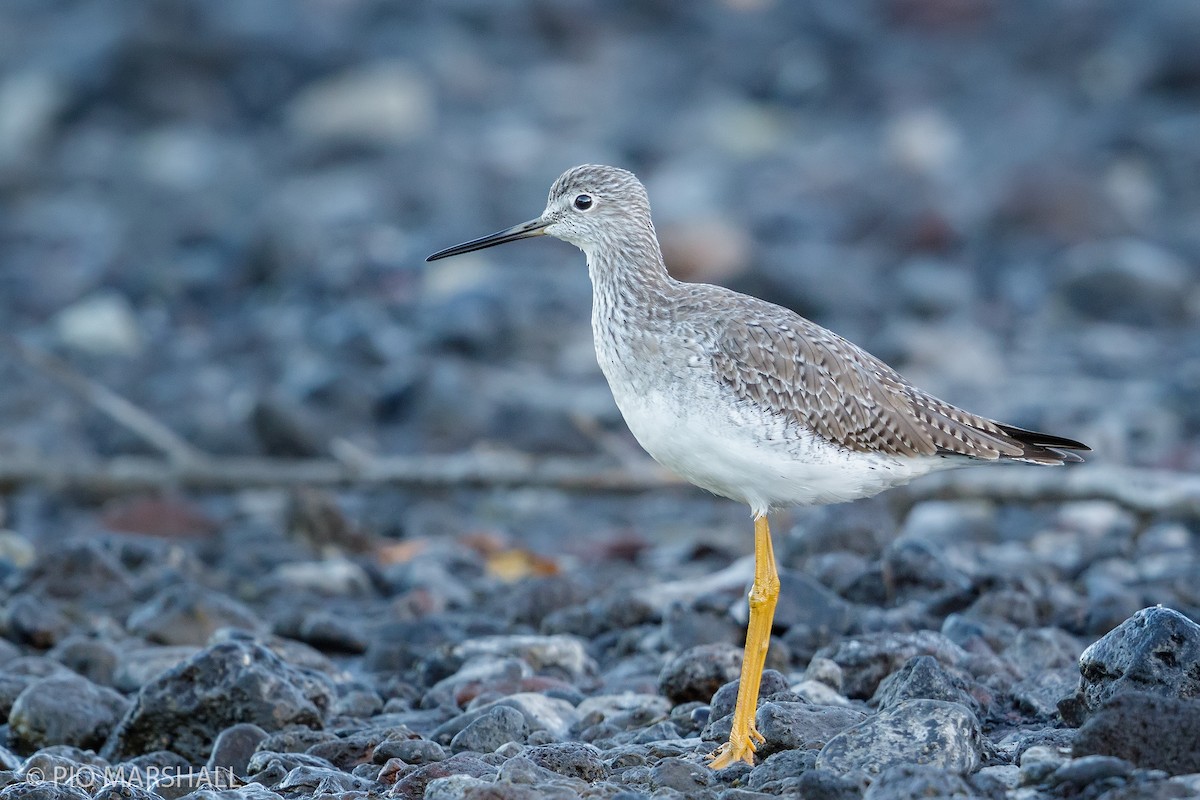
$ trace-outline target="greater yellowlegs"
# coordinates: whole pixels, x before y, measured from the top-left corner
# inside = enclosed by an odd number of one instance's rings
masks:
[[[753,764],[756,746],[764,741],[753,722],[779,587],[767,516],[774,508],[833,503],[871,496],[931,472],[976,463],[1020,461],[1049,466],[1083,460],[1073,452],[1090,449],[1081,442],[1010,426],[961,410],[913,386],[890,367],[852,343],[785,308],[717,286],[680,282],[668,275],[654,229],[646,189],[632,173],[614,167],[587,165],[568,170],[552,185],[545,211],[535,220],[434,253],[430,261],[532,236],[551,235],[583,249],[593,287],[592,326],[598,360],[622,415],[639,443],[659,462],[701,488],[749,505],[754,521],[756,570],[749,597],[750,617],[730,740],[712,754],[710,766],[718,769],[740,760]]]

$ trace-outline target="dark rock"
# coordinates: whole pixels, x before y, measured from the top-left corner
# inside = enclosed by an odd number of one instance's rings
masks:
[[[50,676],[32,683],[16,698],[9,716],[10,738],[19,750],[30,752],[49,745],[64,744],[94,749],[100,747],[126,710],[129,704],[126,698],[111,689],[100,687],[79,676]]]
[[[424,739],[400,739],[384,741],[376,747],[373,759],[376,763],[385,763],[388,759],[397,758],[407,763],[416,765],[432,763],[444,760],[447,756],[445,749],[437,743]]]
[[[1032,676],[1045,670],[1067,667],[1077,669],[1079,656],[1083,649],[1075,638],[1058,628],[1036,628],[1020,630],[1011,644],[1004,650],[1003,655],[1018,671],[1021,675]]]
[[[326,769],[330,769],[334,766],[325,759],[304,753],[291,752],[284,753],[261,749],[251,756],[247,766],[247,780],[265,785],[272,786],[283,780],[286,775],[298,767],[305,766]]]
[[[496,774],[497,768],[485,762],[476,756],[465,753],[459,753],[439,762],[424,765],[409,773],[397,781],[391,792],[392,796],[405,800],[420,800],[424,797],[427,785],[434,780],[452,775],[466,775],[477,778],[490,777]]]
[[[625,630],[655,621],[659,615],[657,610],[650,604],[638,598],[622,595],[594,599],[586,603],[557,608],[553,606],[541,609],[545,615],[539,626],[541,631],[548,634],[564,633],[593,639],[606,632],[616,630]],[[548,584],[541,594],[552,594],[551,585],[558,591],[565,593],[568,589],[558,589],[558,584]],[[533,612],[523,609],[522,616],[528,617]]]
[[[1060,710],[1068,724],[1078,725],[1110,698],[1126,692],[1143,692],[1167,697],[1188,698],[1200,697],[1200,673],[1192,667],[1200,661],[1200,626],[1177,611],[1159,606],[1143,609],[1087,648],[1080,658],[1080,681],[1074,697],[1060,703]]]
[[[522,741],[529,732],[525,717],[520,711],[506,706],[494,706],[474,719],[453,737],[450,743],[451,750],[456,753],[466,751],[489,754],[506,742]]]
[[[780,595],[773,623],[777,630],[785,631],[781,639],[792,652],[794,659],[804,664],[822,647],[827,645],[836,636],[846,632],[854,616],[851,604],[806,573],[780,569]]]
[[[728,738],[732,715],[736,704],[736,699],[740,686],[740,678],[723,685],[712,697],[709,714],[709,720],[701,737],[707,741],[723,740]],[[766,669],[761,676],[758,704],[759,709],[769,698],[788,691],[788,683],[786,677],[776,670]]]
[[[216,738],[209,758],[206,765],[210,770],[223,769],[230,770],[235,775],[244,777],[247,773],[248,762],[258,746],[269,735],[260,727],[251,723],[237,723],[223,730]]]
[[[581,779],[560,774],[552,771],[533,762],[522,754],[507,759],[501,766],[496,779],[496,785],[514,784],[535,787],[540,792],[565,792],[567,797],[580,797],[588,788],[588,782]]]
[[[888,676],[881,682],[870,702],[882,709],[893,706],[905,700],[914,699],[942,700],[962,704],[979,715],[981,705],[971,693],[971,681],[966,675],[953,673],[931,656],[916,656],[905,663],[900,669]]]
[[[798,782],[798,795],[806,800],[861,800],[864,792],[866,781],[861,775],[843,775],[828,769],[816,767],[802,773]]]
[[[168,645],[206,645],[217,630],[228,627],[240,628],[252,632],[260,632],[266,629],[260,619],[244,605],[213,591],[190,584],[169,586],[158,595],[132,612],[127,620],[127,629],[153,642]]]
[[[113,782],[99,788],[92,796],[94,800],[164,800],[161,796],[134,783],[125,783]]]
[[[331,709],[331,715],[335,717],[369,718],[381,712],[384,706],[383,700],[376,692],[365,689],[354,689],[338,697]]]
[[[980,763],[981,737],[979,723],[969,709],[958,704],[934,700],[907,700],[836,735],[822,749],[817,762],[817,767],[844,773],[859,770],[876,775],[891,766],[902,764],[930,765],[961,774],[971,773]]]
[[[863,800],[909,800],[922,797],[953,798],[974,798],[975,794],[965,780],[958,775],[935,766],[911,764],[899,764],[886,769],[876,777],[863,795]]]
[[[529,747],[521,755],[537,765],[560,775],[585,781],[590,783],[608,777],[609,770],[602,760],[600,751],[591,745],[574,742],[565,742]]]
[[[383,741],[385,734],[380,731],[355,733],[339,738],[318,743],[309,748],[305,753],[325,759],[337,768],[348,772],[361,763],[369,763],[372,759],[375,747]]]
[[[52,648],[47,655],[80,675],[101,686],[113,686],[116,667],[120,659],[120,653],[116,645],[102,639],[75,635],[66,637]]]
[[[341,769],[306,765],[300,765],[289,771],[285,778],[273,787],[285,795],[326,796],[333,794],[338,795],[349,792],[370,792],[374,787],[373,782],[355,776]]]
[[[1108,321],[1150,326],[1165,322],[1178,323],[1190,318],[1186,300],[1194,276],[1188,263],[1173,253],[1151,242],[1134,239],[1081,244],[1067,252],[1061,271],[1061,291],[1070,306],[1083,316]]]
[[[1114,697],[1097,710],[1079,730],[1072,747],[1073,755],[1099,754],[1123,759],[1141,768],[1163,770],[1171,774],[1200,773],[1200,749],[1195,744],[1200,741],[1200,699],[1185,700],[1135,692],[1127,692]]]
[[[1129,776],[1134,768],[1133,764],[1123,759],[1105,755],[1090,755],[1072,759],[1059,767],[1047,777],[1046,782],[1050,787],[1062,787],[1059,791],[1069,795],[1074,795],[1095,783],[1102,782],[1111,783],[1111,778],[1123,779]]]
[[[933,543],[917,537],[905,535],[889,544],[882,553],[880,566],[884,583],[891,597],[902,600],[912,596],[921,596],[948,590],[966,591],[970,586],[970,579],[948,563]]]
[[[314,612],[306,615],[300,625],[297,633],[300,640],[324,652],[359,654],[365,653],[369,646],[369,638],[354,622],[326,612]]]
[[[109,738],[102,752],[109,758],[119,758],[159,749],[170,749],[198,763],[206,760],[217,735],[229,726],[246,721],[269,731],[292,725],[320,727],[324,710],[333,700],[333,692],[309,675],[285,663],[262,645],[232,642],[209,647],[187,661],[158,676],[140,690],[133,706]]]
[[[817,652],[817,657],[830,659],[841,667],[843,675],[843,690],[846,697],[864,699],[872,696],[883,679],[916,655],[929,655],[948,666],[956,666],[967,658],[966,652],[942,635],[928,630],[908,634],[886,633],[869,634],[846,638]]]
[[[1078,684],[1077,669],[1050,669],[1017,682],[1010,688],[1009,693],[1019,709],[1025,713],[1044,718],[1054,717],[1058,711],[1060,702],[1065,698],[1071,696]]]
[[[69,600],[85,600],[94,608],[105,608],[122,605],[129,601],[132,587],[132,576],[109,551],[94,539],[75,539],[57,546],[50,551],[38,554],[37,560],[22,573],[21,579],[14,588],[17,593]]]
[[[4,607],[0,620],[6,638],[20,644],[26,644],[39,649],[49,649],[68,634],[71,626],[70,622],[58,607],[57,603],[51,599],[39,598],[29,594],[17,594],[10,598]]]
[[[777,795],[781,795],[787,792],[796,792],[799,788],[799,777],[805,772],[813,768],[817,757],[817,752],[805,749],[792,749],[773,753],[755,767],[746,779],[745,783],[748,788]]]
[[[714,781],[713,772],[706,767],[680,758],[665,758],[650,769],[650,785],[656,789],[674,789],[687,797],[694,796],[696,792],[712,785]]]
[[[806,703],[768,701],[759,707],[755,721],[757,729],[767,740],[758,750],[759,756],[766,756],[781,750],[801,749],[806,750],[819,750],[836,734],[863,721],[867,716],[864,712],[848,708],[829,706],[817,706]]]
[[[0,790],[0,800],[89,800],[90,795],[83,790],[67,784],[46,782],[30,783],[19,782],[11,784]]]
[[[738,678],[742,659],[742,650],[728,643],[700,645],[677,655],[664,666],[658,678],[659,690],[674,704],[692,701],[708,701],[725,684]]]
[[[37,680],[35,676],[0,673],[0,716],[7,719],[17,698],[26,688]]]

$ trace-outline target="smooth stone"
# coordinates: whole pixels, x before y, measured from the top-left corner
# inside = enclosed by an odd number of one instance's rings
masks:
[[[66,347],[92,355],[130,357],[138,354],[143,346],[143,337],[136,314],[127,298],[115,291],[102,291],[83,298],[58,312],[53,319],[54,330],[60,342]]]
[[[81,676],[66,675],[48,677],[31,683],[15,700],[9,716],[10,739],[19,750],[30,752],[46,746],[63,744],[94,749],[99,748],[130,705],[126,698],[112,689],[97,686]]]
[[[246,776],[250,759],[257,748],[268,736],[267,732],[260,727],[250,723],[237,723],[221,731],[214,742],[212,751],[206,765],[211,770],[226,769],[238,776]]]
[[[981,734],[978,720],[970,710],[959,704],[935,700],[916,699],[904,701],[834,736],[821,751],[817,761],[817,767],[843,773],[859,770],[871,774],[879,774],[889,767],[902,764],[929,765],[961,774],[968,774],[976,769],[981,759]]]
[[[451,751],[456,753],[466,751],[486,754],[494,751],[505,743],[523,740],[529,731],[525,716],[518,710],[505,706],[494,706],[475,718],[452,738],[450,744]]]

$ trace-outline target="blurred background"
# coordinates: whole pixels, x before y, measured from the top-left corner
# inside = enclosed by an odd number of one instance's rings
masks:
[[[647,183],[668,262],[676,277],[724,284],[788,306],[861,344],[943,398],[987,415],[1088,441],[1099,461],[1181,469],[1200,467],[1200,7],[1194,0],[1014,2],[995,0],[733,0],[698,2],[279,0],[9,0],[0,7],[0,314],[6,334],[64,357],[75,370],[114,389],[211,455],[323,456],[336,437],[376,454],[452,453],[476,447],[583,456],[633,448],[591,352],[589,284],[580,252],[545,239],[425,265],[428,252],[537,216],[558,173],[580,162],[631,168]],[[0,357],[0,456],[74,458],[152,453],[146,444],[8,354]]]

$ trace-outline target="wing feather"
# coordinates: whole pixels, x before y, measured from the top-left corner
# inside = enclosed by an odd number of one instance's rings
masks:
[[[738,398],[794,421],[835,444],[857,452],[879,452],[899,456],[926,456],[954,454],[989,460],[1022,456],[1024,447],[995,422],[958,409],[910,385],[890,367],[844,339],[800,317],[792,314],[748,315],[728,322],[716,338],[712,364],[716,374]]]

